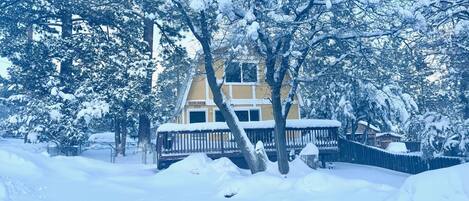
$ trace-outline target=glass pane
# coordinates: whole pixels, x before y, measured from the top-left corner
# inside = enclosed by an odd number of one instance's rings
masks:
[[[249,63],[244,63],[242,64],[243,82],[257,82],[257,64]]]
[[[260,114],[259,110],[255,109],[251,110],[250,111],[250,121],[260,121]]]
[[[226,82],[241,82],[241,75],[240,70],[241,72],[240,66],[238,62],[227,62],[225,70],[225,76]]]
[[[190,112],[189,115],[189,122],[191,123],[195,123],[206,122],[206,115],[204,111],[193,111],[195,112]]]
[[[235,111],[236,114],[239,120],[240,121],[245,122],[249,121],[248,111]]]
[[[218,122],[225,122],[225,120],[221,112],[219,111],[215,111],[215,121]]]

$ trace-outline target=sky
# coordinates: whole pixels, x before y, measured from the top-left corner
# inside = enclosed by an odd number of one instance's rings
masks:
[[[0,76],[5,78],[8,77],[7,68],[10,64],[10,62],[5,58],[1,58],[0,56]]]

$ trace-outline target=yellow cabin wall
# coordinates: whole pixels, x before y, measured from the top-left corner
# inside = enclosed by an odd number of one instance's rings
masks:
[[[205,80],[198,77],[194,79],[193,79],[188,96],[187,100],[204,100],[206,99],[205,90]]]
[[[272,107],[269,101],[270,95],[270,89],[264,78],[264,64],[260,61],[258,64],[258,83],[254,84],[224,83],[222,90],[226,97],[234,99],[234,100],[239,99],[247,100],[254,99],[262,100],[263,104],[246,104],[242,105],[240,104],[234,105],[234,109],[241,108],[245,109],[248,108],[260,108],[261,120],[273,120]],[[217,109],[212,100],[213,96],[206,80],[203,65],[200,65],[198,75],[194,76],[190,88],[185,105],[179,118],[178,119],[178,123],[189,123],[188,115],[190,110],[203,110],[208,112],[206,113],[208,122],[214,122],[214,113]],[[224,74],[224,60],[217,59],[214,66],[217,79],[222,79]],[[298,103],[296,96],[295,97],[295,102],[292,106],[288,115],[288,119],[299,119],[300,117]],[[281,93],[283,98],[288,94],[289,90],[288,80],[290,79],[288,75],[284,82],[285,83]]]

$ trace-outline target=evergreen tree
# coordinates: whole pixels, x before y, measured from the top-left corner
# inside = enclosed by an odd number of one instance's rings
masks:
[[[133,91],[133,87],[138,87],[141,79],[141,68],[151,66],[148,61],[149,57],[143,54],[141,36],[143,32],[138,30],[142,23],[136,16],[132,3],[125,1],[106,1],[96,2],[87,0],[68,2],[52,1],[16,1],[9,5],[2,4],[4,11],[0,16],[1,22],[0,29],[3,36],[0,40],[0,44],[5,47],[1,51],[1,55],[7,57],[14,64],[9,70],[11,78],[8,84],[12,94],[8,99],[9,103],[19,106],[15,109],[15,115],[10,118],[10,127],[25,136],[32,133],[37,133],[41,139],[54,141],[63,146],[77,145],[83,142],[92,120],[102,118],[112,110],[114,115],[123,108],[127,110],[127,105],[137,108],[142,97],[135,98],[135,95],[128,99],[126,94],[115,91],[122,90],[140,95],[138,90]],[[112,101],[115,95],[125,97],[123,101],[117,103]],[[119,114],[125,119],[128,114],[124,112]]]

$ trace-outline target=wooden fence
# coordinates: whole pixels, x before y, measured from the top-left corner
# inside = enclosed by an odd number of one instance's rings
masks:
[[[158,132],[156,148],[157,154],[158,167],[165,167],[161,163],[177,161],[193,153],[205,153],[210,157],[214,158],[225,157],[241,157],[241,153],[229,129],[216,129],[214,130],[207,130],[187,131],[181,130],[169,132]],[[337,127],[309,127],[305,128],[286,128],[287,152],[292,150],[299,152],[308,143],[314,143],[319,149],[321,153],[338,153],[338,142]],[[265,150],[269,156],[275,153],[275,144],[273,128],[251,128],[245,130],[248,137],[253,144],[262,140]]]
[[[409,141],[407,142],[403,142],[406,144],[406,148],[411,152],[417,152],[421,150],[420,148],[421,146],[421,142],[413,141]]]
[[[355,142],[340,138],[339,139],[339,160],[345,162],[376,166],[393,170],[412,174],[416,174],[424,171],[448,167],[451,166],[461,164],[462,160],[457,157],[438,157],[431,159],[425,160],[418,155],[391,153],[375,147],[368,146]]]

